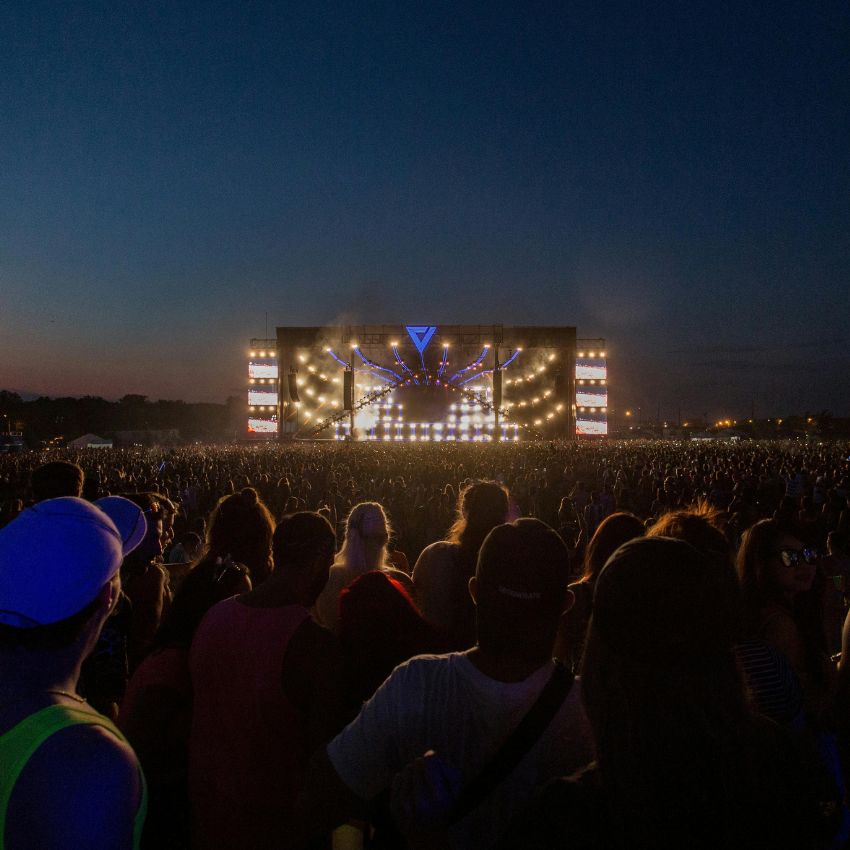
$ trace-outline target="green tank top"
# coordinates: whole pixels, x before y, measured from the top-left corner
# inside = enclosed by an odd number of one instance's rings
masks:
[[[0,737],[0,815],[0,850],[6,848],[5,831],[7,810],[14,787],[22,771],[32,756],[47,739],[59,730],[76,725],[98,726],[107,730],[122,742],[127,743],[124,737],[111,721],[87,707],[78,707],[55,703],[28,716]],[[141,799],[134,823],[134,848],[139,848],[147,806],[147,792],[144,777],[140,767]]]

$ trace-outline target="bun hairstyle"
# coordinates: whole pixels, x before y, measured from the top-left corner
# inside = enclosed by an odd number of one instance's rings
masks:
[[[271,547],[274,525],[272,516],[254,488],[245,487],[240,492],[221,498],[210,515],[207,527],[207,554],[215,557],[229,555],[236,561],[246,565],[249,569],[252,581],[255,585],[266,579],[271,571]]]
[[[253,487],[245,487],[240,491],[239,495],[248,507],[252,507],[257,505],[259,501],[259,494]]]

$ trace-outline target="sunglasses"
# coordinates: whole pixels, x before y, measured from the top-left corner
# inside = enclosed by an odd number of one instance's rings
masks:
[[[797,566],[801,562],[811,565],[817,563],[820,557],[820,553],[815,549],[808,548],[798,549],[783,548],[779,550],[778,554],[784,566],[789,567]]]

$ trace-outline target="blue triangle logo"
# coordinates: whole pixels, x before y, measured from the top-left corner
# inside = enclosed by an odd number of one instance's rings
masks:
[[[437,330],[437,326],[406,326],[406,330],[420,355],[422,354]]]

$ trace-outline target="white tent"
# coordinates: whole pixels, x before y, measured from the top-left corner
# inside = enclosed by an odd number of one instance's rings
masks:
[[[68,443],[68,448],[78,449],[93,448],[111,448],[113,444],[112,440],[103,438],[91,433],[88,433]]]

